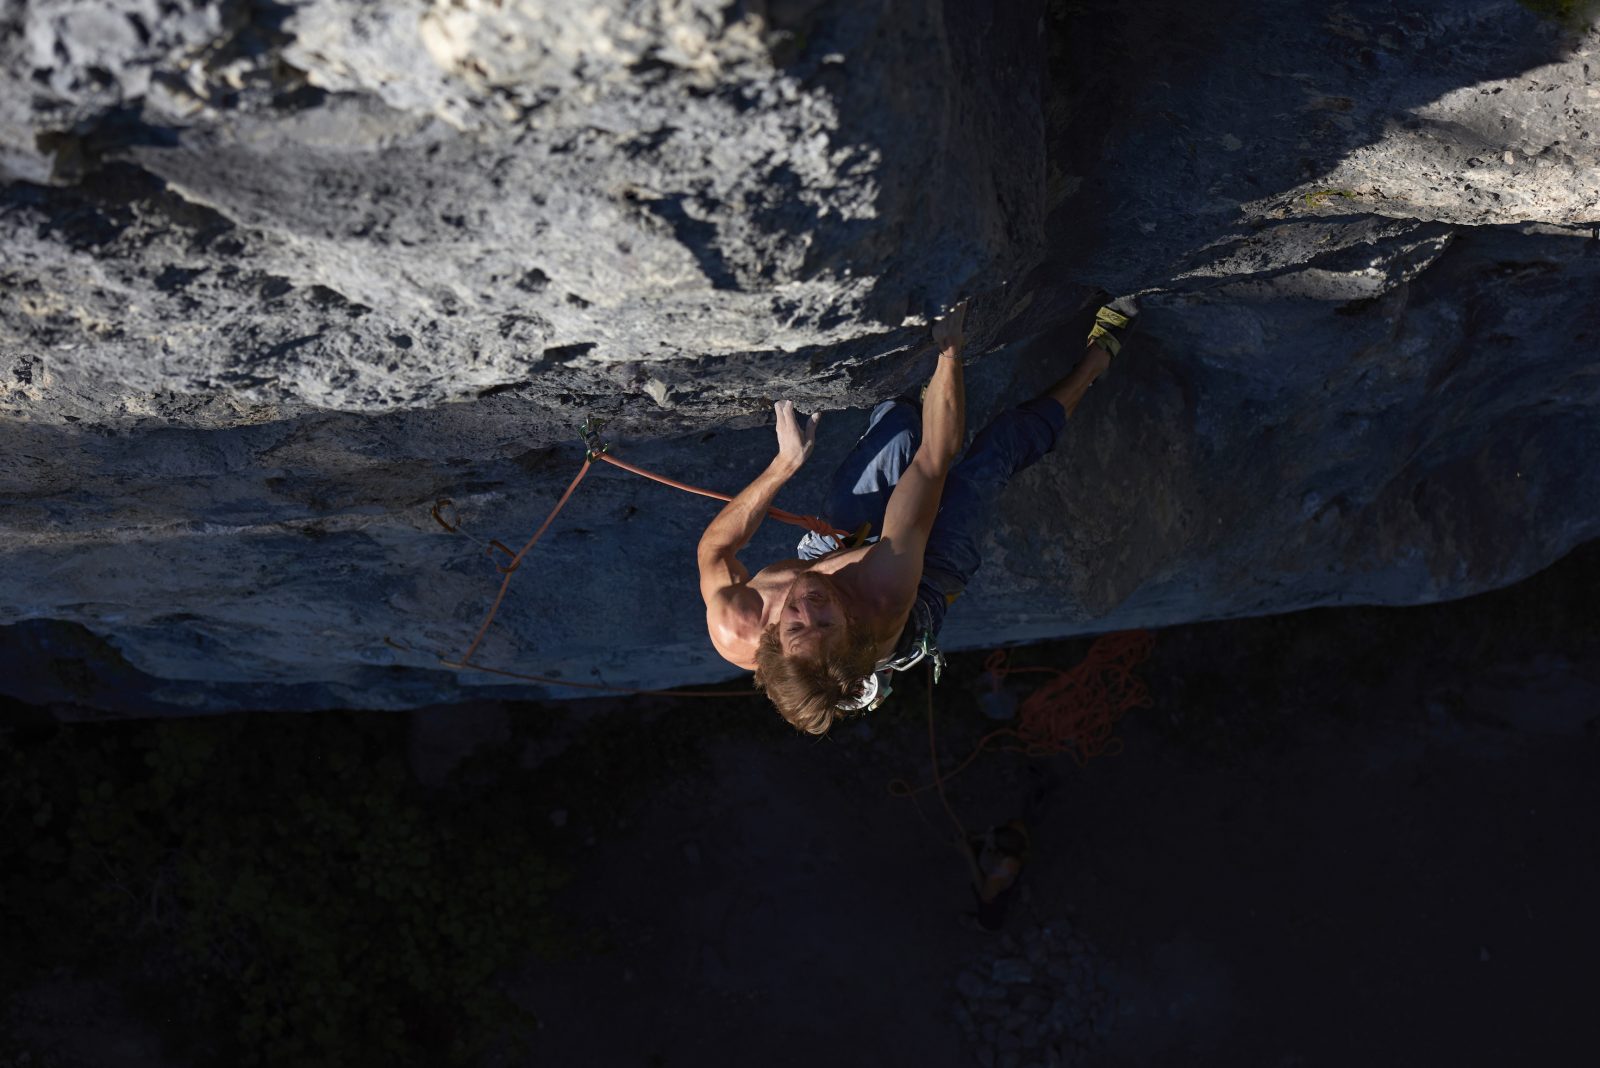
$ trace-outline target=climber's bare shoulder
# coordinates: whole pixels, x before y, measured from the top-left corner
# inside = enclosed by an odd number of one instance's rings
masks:
[[[786,560],[775,562],[752,575],[729,554],[725,560],[701,561],[701,593],[706,606],[707,630],[715,649],[727,661],[746,670],[754,670],[756,651],[764,629],[774,616],[795,576],[810,566],[805,560]]]
[[[745,670],[754,670],[755,655],[762,632],[763,600],[757,591],[744,584],[728,586],[713,592],[705,598],[707,630],[713,645],[719,655],[735,666]]]

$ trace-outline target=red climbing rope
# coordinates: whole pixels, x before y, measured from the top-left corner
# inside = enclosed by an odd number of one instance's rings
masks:
[[[996,729],[983,736],[965,759],[948,772],[940,772],[932,738],[933,729],[931,691],[929,698],[930,747],[933,760],[933,782],[915,787],[898,778],[889,784],[890,795],[907,798],[935,788],[944,801],[944,784],[966,769],[981,753],[1003,739],[1012,739],[1015,744],[996,746],[999,751],[1018,752],[1033,758],[1068,753],[1081,766],[1095,756],[1120,753],[1122,741],[1114,736],[1115,725],[1129,708],[1152,706],[1145,682],[1132,672],[1153,652],[1154,638],[1148,631],[1136,630],[1103,635],[1096,639],[1082,662],[1067,671],[1049,667],[1008,667],[1004,650],[992,652],[985,665],[991,686],[997,691],[1009,675],[1046,674],[1051,678],[1019,704],[1016,725]]]
[[[606,452],[599,452],[595,457],[630,472],[668,486],[699,495],[727,502],[733,500],[731,496],[691,485],[655,473],[622,460]],[[847,536],[846,532],[837,530],[824,519],[796,514],[773,507],[766,512],[771,518],[824,535],[832,535],[842,538]]]
[[[994,651],[985,664],[993,686],[999,686],[1008,675],[1047,673],[1051,678],[1020,703],[1015,734],[1029,755],[1070,754],[1081,766],[1095,756],[1120,753],[1122,742],[1113,735],[1117,722],[1129,708],[1152,706],[1146,684],[1132,671],[1152,653],[1155,641],[1148,631],[1137,630],[1103,635],[1095,640],[1082,662],[1066,672],[1047,667],[1007,667],[1005,650]]]
[[[456,660],[439,657],[441,664],[460,670],[471,670],[550,685],[626,694],[716,698],[748,698],[748,694],[718,691],[684,690],[650,690],[576,681],[514,672],[477,663],[472,659],[487,634],[507,594],[512,577],[528,554],[543,536],[589,471],[595,459],[603,460],[623,470],[684,491],[724,501],[732,501],[731,496],[678,481],[614,457],[592,435],[586,423],[585,435],[588,447],[583,465],[554,507],[530,539],[514,554],[504,543],[494,539],[484,541],[488,551],[502,553],[510,558],[509,562],[495,564],[503,577],[494,599],[466,651]],[[824,535],[847,536],[820,518],[805,516],[770,507],[767,514],[777,520]],[[453,503],[442,498],[432,507],[431,516],[445,529],[453,533],[466,533]],[[389,643],[397,648],[407,648],[391,639]]]
[[[485,636],[496,615],[508,589],[512,576],[520,566],[523,559],[544,534],[590,469],[591,462],[586,459],[579,471],[555,506],[535,533],[512,558],[509,564],[496,566],[503,576],[499,590],[478,631],[466,651],[459,659],[460,666],[471,666],[472,656]]]

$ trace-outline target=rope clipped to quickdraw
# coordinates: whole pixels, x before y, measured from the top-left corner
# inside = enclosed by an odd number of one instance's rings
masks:
[[[485,545],[488,553],[502,552],[510,561],[495,563],[502,577],[498,591],[466,651],[454,661],[441,656],[440,663],[459,670],[471,670],[550,685],[618,693],[685,697],[744,698],[747,694],[716,691],[654,690],[604,685],[515,672],[476,663],[473,658],[492,625],[508,591],[512,576],[554,521],[597,459],[623,470],[684,491],[728,502],[734,497],[687,484],[611,456],[608,446],[598,437],[602,422],[591,418],[580,427],[586,454],[580,470],[531,538],[516,553],[498,539],[483,539],[466,531],[452,500],[440,498],[431,509],[431,517],[448,532],[465,534]],[[821,534],[844,538],[850,536],[820,518],[769,507],[769,517]],[[386,639],[394,648],[409,649],[402,644]]]

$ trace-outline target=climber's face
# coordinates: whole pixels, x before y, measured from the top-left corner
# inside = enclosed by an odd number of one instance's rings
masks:
[[[781,608],[777,623],[779,644],[785,655],[817,659],[845,633],[845,615],[838,588],[829,576],[806,572],[795,579]]]

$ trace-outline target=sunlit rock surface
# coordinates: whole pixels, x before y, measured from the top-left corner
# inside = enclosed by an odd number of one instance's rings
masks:
[[[732,492],[764,465],[772,397],[827,411],[816,459],[779,502],[809,512],[875,398],[913,387],[928,368],[925,322],[945,304],[973,295],[972,422],[1067,370],[1098,293],[1139,298],[1139,332],[1081,408],[1057,454],[1024,477],[997,520],[984,572],[950,615],[945,644],[960,647],[1346,602],[1410,603],[1465,595],[1517,579],[1599,532],[1600,394],[1600,33],[1513,2],[1169,4],[615,0],[600,4],[316,0],[291,4],[60,0],[0,5],[0,620],[7,691],[123,711],[417,705],[516,684],[438,667],[465,647],[499,580],[480,543],[436,526],[428,508],[450,497],[472,535],[521,544],[581,465],[577,424],[600,416],[619,456]],[[716,506],[604,468],[592,472],[517,579],[481,659],[514,670],[638,687],[728,678],[702,633],[692,545]],[[793,531],[763,530],[751,562],[786,553]]]

